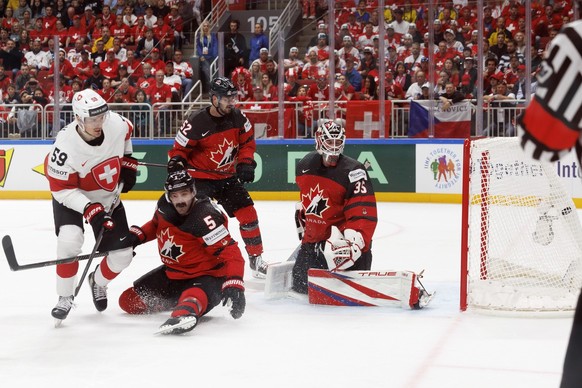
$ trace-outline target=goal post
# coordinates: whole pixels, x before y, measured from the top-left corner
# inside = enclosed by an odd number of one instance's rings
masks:
[[[472,309],[509,312],[558,312],[574,310],[582,281],[582,230],[576,209],[570,195],[560,182],[554,164],[536,161],[526,156],[521,149],[518,137],[466,140],[464,146],[462,218],[460,306],[461,310]]]

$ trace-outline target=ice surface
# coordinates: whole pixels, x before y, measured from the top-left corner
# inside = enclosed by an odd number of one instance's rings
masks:
[[[357,308],[313,306],[296,299],[264,300],[261,281],[253,280],[247,266],[247,310],[240,320],[233,320],[224,308],[218,307],[205,316],[193,332],[183,336],[154,336],[153,332],[167,319],[168,313],[145,316],[129,316],[118,308],[117,298],[136,278],[160,264],[154,243],[139,247],[132,265],[109,285],[109,308],[103,313],[95,312],[86,283],[76,300],[77,306],[58,329],[54,328],[50,310],[56,302],[54,267],[11,273],[7,264],[0,264],[0,387],[7,387],[220,387],[407,387],[447,388],[462,387],[558,387],[572,318],[509,318],[459,312],[460,205],[379,203],[379,225],[375,232],[373,269],[425,270],[424,285],[438,293],[428,308],[418,311],[395,308]],[[4,201],[0,202],[1,232],[12,236],[17,256],[21,262],[54,259],[55,245],[50,201]],[[267,261],[285,260],[297,245],[293,202],[257,202]],[[129,222],[140,225],[153,215],[155,201],[125,201]],[[89,253],[94,242],[87,232],[84,253]],[[240,241],[236,220],[230,222],[232,234]]]

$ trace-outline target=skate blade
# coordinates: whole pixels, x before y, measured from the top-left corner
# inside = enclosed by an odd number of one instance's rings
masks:
[[[428,294],[428,296],[422,300],[421,299],[420,304],[421,308],[423,308],[427,306],[432,300],[436,293],[436,291],[434,291],[430,294]]]
[[[60,328],[62,324],[63,320],[61,319],[59,319],[55,318],[54,323],[54,327],[56,328]]]
[[[183,334],[193,329],[197,322],[197,317],[190,317],[183,320],[176,324],[170,325],[163,325],[153,334],[156,335]]]

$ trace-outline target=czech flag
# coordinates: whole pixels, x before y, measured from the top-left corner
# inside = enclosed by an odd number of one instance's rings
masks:
[[[441,110],[441,101],[416,101],[412,100],[410,106],[409,124],[408,137],[428,137],[429,133],[429,110],[432,102],[434,115],[434,138],[469,138],[471,130],[471,102],[465,101],[454,104],[447,110]]]

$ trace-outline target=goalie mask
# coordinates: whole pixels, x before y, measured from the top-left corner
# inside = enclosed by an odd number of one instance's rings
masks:
[[[345,140],[345,130],[338,124],[331,120],[324,120],[318,128],[315,134],[316,149],[320,155],[322,155],[325,166],[336,166],[340,156],[343,152]]]
[[[165,196],[168,202],[172,204],[176,210],[180,215],[184,215],[188,213],[192,204],[195,200],[196,191],[194,178],[185,170],[179,170],[169,174],[164,185],[165,191]]]
[[[78,124],[82,131],[93,137],[97,137],[100,136],[103,125],[103,123],[107,117],[109,109],[105,100],[97,93],[91,89],[86,89],[76,93],[73,97],[72,104],[73,111]]]

